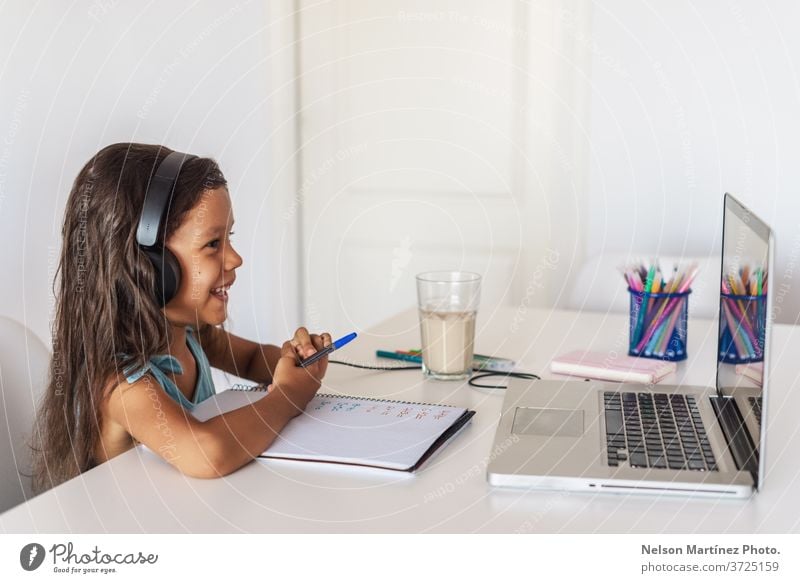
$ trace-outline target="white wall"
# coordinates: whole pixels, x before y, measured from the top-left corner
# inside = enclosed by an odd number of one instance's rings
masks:
[[[463,90],[517,109],[528,125],[513,136],[535,168],[514,178],[515,192],[545,197],[530,230],[536,248],[554,247],[562,256],[550,290],[531,301],[562,305],[569,283],[584,255],[608,252],[706,255],[718,253],[722,192],[733,191],[776,227],[778,247],[777,281],[791,284],[800,259],[800,198],[795,196],[800,170],[796,160],[800,130],[800,83],[797,72],[800,42],[792,27],[800,20],[800,5],[790,0],[755,3],[626,2],[619,0],[523,3],[513,0],[515,14],[528,14],[507,27],[499,14],[465,24],[463,34],[512,35],[529,64],[508,94],[504,87],[465,84]],[[291,1],[221,3],[212,1],[148,4],[105,1],[65,3],[49,0],[35,4],[14,0],[0,5],[0,266],[5,274],[0,289],[0,313],[26,322],[48,341],[50,294],[64,201],[76,172],[92,153],[108,143],[126,140],[154,142],[218,158],[230,182],[237,216],[237,243],[245,259],[231,305],[233,330],[263,341],[278,341],[298,324],[296,222],[274,219],[288,215],[295,196],[292,5]],[[786,293],[778,304],[782,321],[795,321],[800,310],[800,293]],[[527,291],[538,279],[519,284],[516,300],[528,301]],[[419,3],[418,9],[437,13],[440,8]],[[527,267],[538,273],[535,259]]]
[[[291,77],[284,64],[291,63],[291,42],[278,38],[286,31],[286,18],[269,27],[277,11],[285,11],[291,24],[290,2],[251,2],[225,3],[216,1],[144,3],[104,1],[59,2],[54,0],[35,3],[13,0],[0,6],[0,238],[2,279],[0,313],[23,321],[48,343],[52,281],[60,245],[59,234],[65,200],[77,171],[95,151],[112,142],[129,141],[165,144],[173,148],[216,158],[230,183],[237,223],[236,243],[245,260],[231,298],[231,329],[249,337],[278,342],[297,322],[295,249],[290,242],[292,224],[283,232],[274,232],[273,217],[283,212],[285,202],[293,197],[291,176],[282,183],[274,182],[275,149],[292,146],[275,128],[291,126],[291,118],[275,119],[275,112],[292,106],[292,90],[271,85],[271,73]],[[275,38],[288,47],[289,54],[274,49]]]
[[[574,70],[561,66],[567,61],[588,69],[589,53],[577,39],[588,25],[588,0],[541,0],[537,2],[465,0],[394,0],[321,3],[311,0],[300,2],[300,64],[302,185],[304,296],[308,318],[336,331],[362,330],[416,302],[414,274],[433,269],[464,269],[484,275],[478,327],[491,320],[491,307],[504,304],[516,307],[552,306],[560,291],[554,284],[569,275],[571,261],[582,258],[575,209],[585,207],[585,174],[584,79],[576,80]],[[569,11],[572,37],[560,35],[559,17]]]
[[[589,202],[590,216],[586,242],[588,253],[613,252],[671,255],[704,255],[720,253],[722,196],[726,190],[735,194],[775,228],[777,240],[776,283],[789,283],[800,275],[800,138],[800,39],[796,30],[800,17],[800,3],[790,0],[755,2],[704,1],[640,2],[605,0],[593,3],[592,37],[585,40],[593,51],[592,70]],[[800,296],[791,285],[791,291],[775,298],[779,321],[798,322]]]
[[[525,162],[517,136],[523,115],[512,105],[519,49],[513,30],[516,15],[514,1],[450,0],[431,3],[424,0],[395,0],[322,3],[311,0],[300,4],[300,92],[303,183],[299,194],[303,213],[304,299],[308,320],[337,335],[369,328],[391,315],[416,305],[415,274],[425,271],[459,269],[483,274],[482,305],[519,304],[530,258],[536,254],[525,237],[530,199],[514,183]],[[488,308],[477,326],[489,320]]]

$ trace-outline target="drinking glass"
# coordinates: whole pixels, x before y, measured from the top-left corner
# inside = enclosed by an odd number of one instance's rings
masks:
[[[420,274],[416,276],[421,334],[422,363],[423,373],[426,377],[441,380],[463,380],[472,374],[474,347],[475,323],[480,297],[481,276],[477,273],[457,271],[434,271]]]

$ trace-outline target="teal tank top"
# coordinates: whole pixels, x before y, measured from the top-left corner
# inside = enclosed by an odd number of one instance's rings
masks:
[[[191,410],[195,405],[209,398],[215,394],[210,365],[205,353],[195,336],[194,329],[186,328],[187,346],[194,357],[197,365],[197,380],[192,402],[188,400],[172,380],[170,374],[182,374],[183,370],[176,357],[169,355],[159,355],[151,357],[145,366],[133,371],[126,369],[124,373],[129,384],[136,382],[148,373],[152,375],[171,398],[186,409]]]

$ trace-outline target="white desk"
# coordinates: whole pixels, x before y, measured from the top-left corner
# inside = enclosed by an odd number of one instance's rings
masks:
[[[456,404],[477,410],[472,424],[416,474],[278,460],[256,461],[225,478],[210,480],[188,479],[147,450],[136,448],[0,516],[0,531],[11,532],[467,532],[599,532],[637,533],[688,532],[771,533],[800,531],[800,467],[797,450],[800,445],[797,350],[800,340],[799,327],[776,326],[773,335],[774,367],[768,434],[767,478],[763,490],[744,502],[604,494],[575,494],[490,488],[484,476],[503,397],[502,391],[480,391],[459,383],[424,381],[418,371],[372,372],[331,365],[324,389],[347,393]],[[476,351],[516,358],[522,370],[543,373],[552,357],[565,351],[585,347],[626,351],[626,316],[503,308],[479,314]],[[416,312],[410,310],[374,328],[336,356],[362,362],[372,360],[375,348],[411,347],[419,344]],[[706,385],[714,382],[715,323],[695,320],[689,326],[689,360],[680,365],[676,381]]]

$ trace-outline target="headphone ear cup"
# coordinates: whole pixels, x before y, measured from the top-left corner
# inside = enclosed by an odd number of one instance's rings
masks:
[[[153,291],[155,299],[161,308],[177,295],[181,280],[181,272],[179,263],[177,259],[169,249],[164,248],[162,249],[143,249],[153,265],[155,269],[155,288]]]

